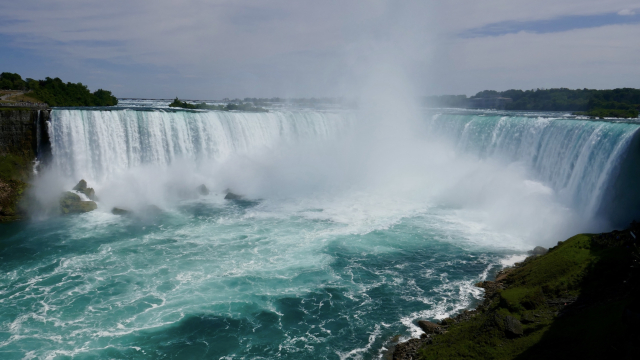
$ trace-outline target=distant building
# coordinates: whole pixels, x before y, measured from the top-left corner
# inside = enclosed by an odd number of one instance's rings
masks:
[[[468,98],[468,108],[485,109],[505,109],[506,104],[513,102],[511,98],[499,97],[482,97],[480,98]]]

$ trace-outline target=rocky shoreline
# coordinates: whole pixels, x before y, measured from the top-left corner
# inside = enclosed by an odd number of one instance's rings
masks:
[[[436,323],[421,319],[417,324],[424,332],[419,339],[412,339],[396,345],[385,358],[396,360],[421,359],[450,359],[465,358],[476,359],[583,358],[640,358],[640,333],[636,325],[640,318],[640,265],[639,223],[632,223],[629,229],[609,233],[577,235],[544,252],[537,247],[526,260],[498,272],[494,281],[484,281],[475,285],[485,289],[484,301],[472,310],[466,310],[456,316]]]

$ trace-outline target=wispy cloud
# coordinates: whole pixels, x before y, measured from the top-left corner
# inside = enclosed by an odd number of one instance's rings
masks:
[[[640,23],[640,16],[636,16],[634,12],[630,10],[624,10],[617,13],[608,13],[592,15],[568,16],[564,16],[550,19],[526,21],[506,21],[484,25],[484,26],[466,30],[460,34],[460,36],[470,38],[474,37],[497,36],[514,33],[525,32],[541,34],[568,31],[577,29],[581,29],[601,27],[610,25],[631,24]]]

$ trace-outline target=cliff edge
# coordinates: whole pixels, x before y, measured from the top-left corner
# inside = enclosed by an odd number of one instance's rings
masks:
[[[24,208],[20,205],[31,178],[39,163],[47,163],[50,157],[50,144],[46,125],[50,115],[50,109],[39,109],[12,107],[0,107],[0,222],[16,220],[24,216]]]

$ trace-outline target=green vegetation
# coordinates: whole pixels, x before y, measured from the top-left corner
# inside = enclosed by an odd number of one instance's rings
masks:
[[[250,103],[245,103],[241,102],[237,103],[229,103],[225,105],[209,105],[203,102],[195,104],[184,102],[186,101],[181,101],[176,97],[174,101],[168,106],[173,107],[191,109],[213,110],[224,111],[230,111],[235,110],[249,112],[267,112],[269,111],[261,107],[257,107]]]
[[[582,112],[574,112],[574,115],[579,115],[588,116],[592,118],[601,118],[599,119],[608,118],[637,118],[639,114],[638,110],[632,109],[625,110],[615,109],[596,108],[588,111]]]
[[[504,102],[504,109],[509,110],[536,111],[574,111],[579,115],[584,115],[594,117],[607,117],[636,118],[640,109],[640,89],[624,88],[609,90],[577,89],[558,88],[554,89],[514,90],[515,89],[500,92],[492,90],[484,90],[469,98],[464,95],[456,95],[434,96],[424,98],[424,103],[430,106],[453,107],[468,107],[473,100],[481,99],[504,98],[512,100]]]
[[[551,249],[546,255],[530,258],[522,265],[509,272],[503,282],[487,282],[482,285],[488,290],[485,302],[474,316],[450,326],[445,334],[435,336],[430,344],[418,351],[421,359],[526,359],[563,358],[635,358],[640,352],[637,327],[634,322],[639,317],[638,310],[638,272],[634,265],[640,257],[635,238],[626,231],[599,235],[577,235]],[[522,325],[523,335],[510,336],[506,328],[509,319],[516,319]]]
[[[27,90],[27,83],[22,79],[20,75],[13,73],[4,72],[0,74],[0,90]]]
[[[17,219],[19,215],[17,205],[24,192],[28,186],[27,181],[28,175],[29,161],[21,157],[13,155],[0,155],[0,222],[5,221],[9,221]]]
[[[5,72],[0,75],[0,89],[7,90],[18,90],[27,91],[30,97],[40,100],[52,106],[110,106],[117,105],[118,101],[116,97],[112,95],[110,91],[99,89],[92,94],[87,87],[81,83],[64,83],[61,79],[48,77],[44,80],[36,80],[28,78],[22,81],[21,75]]]

